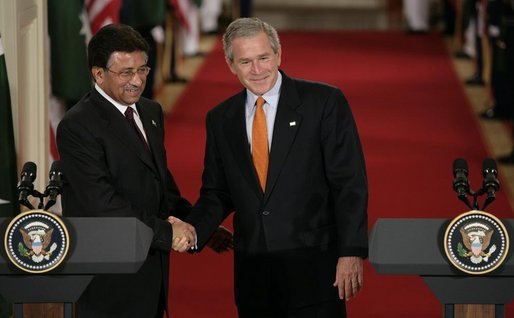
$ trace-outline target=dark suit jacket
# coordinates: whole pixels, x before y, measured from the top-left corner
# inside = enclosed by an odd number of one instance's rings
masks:
[[[136,275],[106,275],[95,278],[79,301],[79,313],[82,317],[153,317],[161,296],[167,299],[166,293],[168,285],[169,252],[171,248],[172,229],[166,219],[172,213],[183,218],[190,208],[189,203],[181,197],[178,189],[167,167],[166,154],[164,146],[164,124],[163,115],[160,105],[142,97],[137,106],[152,152],[148,152],[124,116],[94,89],[66,113],[57,130],[57,143],[63,166],[65,180],[62,198],[64,216],[99,217],[137,217],[154,230],[154,238],[147,260]]]
[[[367,256],[367,185],[364,159],[355,123],[348,104],[341,91],[329,85],[293,79],[282,73],[283,77],[274,128],[269,163],[266,192],[262,193],[252,161],[245,125],[245,111],[246,89],[223,102],[208,113],[206,121],[207,133],[203,179],[200,197],[189,220],[196,227],[200,246],[204,245],[219,223],[234,210],[235,276],[236,303],[241,306],[267,306],[269,289],[283,289],[278,295],[285,306],[294,307],[337,298],[337,292],[333,285],[338,256]]]

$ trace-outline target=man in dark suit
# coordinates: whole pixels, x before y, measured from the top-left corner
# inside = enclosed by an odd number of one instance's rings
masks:
[[[92,38],[88,46],[88,60],[95,87],[66,113],[57,130],[57,143],[63,166],[65,180],[62,199],[64,215],[87,217],[136,217],[154,230],[154,237],[146,260],[136,274],[100,275],[94,278],[77,303],[78,318],[93,317],[155,317],[162,318],[167,302],[169,255],[171,248],[183,251],[187,246],[187,242],[194,240],[194,228],[180,220],[190,211],[190,204],[182,197],[167,167],[166,152],[164,146],[164,117],[160,105],[148,99],[141,98],[150,69],[147,65],[148,46],[139,33],[129,26],[119,24],[105,26]]]
[[[200,197],[187,221],[196,228],[200,250],[213,231],[234,210],[234,243],[235,295],[239,316],[243,318],[294,317],[343,317],[345,313],[344,299],[349,300],[362,288],[363,260],[367,255],[367,185],[364,159],[355,123],[347,101],[339,89],[325,84],[294,79],[279,70],[282,49],[275,28],[255,18],[241,18],[231,23],[223,37],[226,63],[246,89],[226,100],[209,112],[206,120],[207,136],[203,176]]]

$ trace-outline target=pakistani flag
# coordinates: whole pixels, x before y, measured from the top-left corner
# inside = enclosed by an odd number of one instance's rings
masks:
[[[15,148],[9,87],[4,52],[1,35],[0,36],[0,176],[2,176],[0,179],[0,217],[8,217],[13,216],[19,213],[19,206],[17,202],[16,184],[17,180],[17,172]],[[11,316],[13,307],[0,296],[0,318],[6,318]]]
[[[19,205],[17,202],[17,192],[16,188],[17,178],[17,172],[16,157],[13,126],[9,86],[3,46],[1,36],[0,37],[0,175],[2,176],[0,179],[0,217],[6,217],[13,216],[19,213]]]
[[[49,0],[47,4],[48,16],[48,30],[50,37],[51,77],[52,94],[63,99],[67,102],[72,105],[79,100],[86,93],[92,88],[92,80],[88,64],[87,58],[86,37],[89,31],[89,22],[85,13],[84,4],[84,0]]]

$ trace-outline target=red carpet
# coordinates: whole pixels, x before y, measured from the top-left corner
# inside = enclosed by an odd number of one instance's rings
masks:
[[[470,167],[470,181],[473,189],[479,188],[482,182],[481,169],[482,160],[489,155],[479,131],[477,122],[454,70],[442,39],[435,35],[409,36],[399,33],[359,32],[334,32],[312,33],[286,32],[281,34],[283,48],[282,69],[291,76],[326,82],[340,87],[348,98],[359,127],[367,162],[370,192],[369,213],[370,229],[377,218],[450,218],[468,210],[457,198],[452,189],[452,161],[458,157],[466,158]],[[167,142],[169,165],[185,197],[194,202],[199,192],[205,136],[204,121],[206,112],[220,101],[240,90],[241,86],[225,65],[221,46],[218,45],[181,97],[172,115],[168,117]],[[170,303],[173,318],[236,317],[233,301],[232,280],[232,253],[219,255],[207,250],[199,255],[172,255]],[[364,290],[348,304],[349,317],[441,317],[441,306],[418,276],[380,276],[366,261]],[[500,217],[512,217],[512,211],[505,191],[500,191],[495,202],[486,210]],[[507,306],[507,316],[514,311]]]

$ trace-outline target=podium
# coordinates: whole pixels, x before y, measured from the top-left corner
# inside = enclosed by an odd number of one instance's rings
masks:
[[[64,303],[64,317],[73,317],[72,305],[77,300],[96,274],[125,274],[137,272],[145,260],[153,238],[153,231],[136,218],[77,218],[61,218],[68,230],[70,238],[70,245],[67,257],[59,267],[50,272],[42,274],[32,274],[26,273],[16,267],[9,262],[4,247],[0,248],[0,294],[8,301],[14,304],[15,317],[23,317],[23,303]],[[11,218],[0,218],[0,231],[2,239]]]
[[[445,255],[443,244],[444,230],[451,220],[443,219],[378,219],[371,232],[370,241],[369,261],[378,273],[385,274],[417,275],[421,276],[429,288],[444,306],[444,317],[453,318],[456,304],[485,304],[494,305],[496,318],[504,317],[504,304],[510,303],[514,298],[514,258],[509,254],[504,263],[496,270],[485,275],[468,275],[453,267],[447,259]],[[513,233],[514,219],[503,219],[502,221],[509,233]]]

